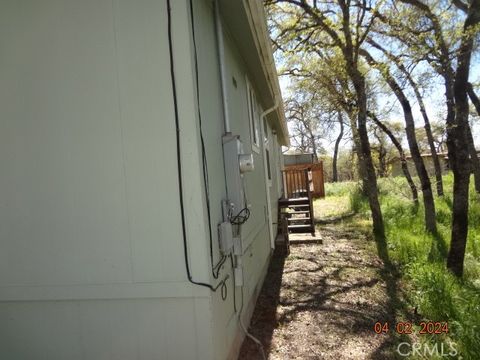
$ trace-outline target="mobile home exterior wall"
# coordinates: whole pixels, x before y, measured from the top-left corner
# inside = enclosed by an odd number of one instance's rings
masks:
[[[0,357],[11,359],[92,359],[110,357],[118,359],[143,359],[208,358],[212,356],[211,335],[203,330],[210,311],[210,293],[186,282],[181,235],[177,178],[165,174],[175,174],[176,160],[171,154],[176,145],[168,61],[166,2],[137,1],[48,1],[2,1],[0,5],[2,57],[0,61],[1,94],[0,151],[1,231],[0,270]],[[187,5],[179,1],[174,12],[180,88],[186,101],[180,111],[183,118],[184,159],[185,191],[188,200],[188,233],[198,235],[190,244],[192,269],[199,279],[208,279],[208,248],[203,207],[196,122],[192,114],[194,109],[191,64],[189,53]]]
[[[223,25],[225,44],[225,64],[230,125],[232,133],[240,136],[246,152],[251,152],[254,157],[255,171],[245,175],[247,200],[250,205],[251,219],[241,228],[244,245],[244,281],[243,298],[239,288],[229,287],[228,291],[233,293],[224,302],[219,293],[212,293],[213,325],[213,335],[216,360],[234,356],[243,338],[238,325],[238,312],[243,303],[244,317],[248,319],[253,308],[253,302],[257,296],[267,270],[271,249],[269,221],[276,223],[277,207],[281,183],[277,180],[281,173],[278,152],[281,150],[268,118],[263,128],[263,120],[259,117],[265,107],[257,100],[253,123],[249,110],[252,105],[249,98],[249,91],[255,94],[259,92],[255,87],[254,79],[249,72],[244,60],[245,55],[240,52],[231,34],[232,30],[225,21]],[[196,29],[199,41],[198,54],[200,72],[199,76],[200,94],[213,94],[217,96],[201,96],[200,109],[203,119],[208,119],[204,126],[203,134],[206,146],[210,184],[210,195],[212,214],[212,228],[222,221],[221,200],[226,198],[226,188],[222,156],[222,145],[221,141],[224,129],[221,99],[220,77],[215,32],[214,9],[209,1],[196,1],[195,12],[199,14]],[[268,173],[264,171],[267,164],[263,151],[266,144],[265,140],[270,141],[271,173],[272,180],[268,180]],[[268,219],[266,185],[270,190],[271,219]],[[233,274],[227,265],[219,277],[229,274],[233,279]],[[256,145],[253,134],[255,130],[259,133]],[[220,255],[216,251],[213,258],[218,261]],[[272,231],[276,233],[276,224]]]
[[[246,148],[254,150],[255,171],[245,176],[251,218],[242,229],[244,244],[244,288],[235,287],[229,261],[224,264],[216,281],[211,272],[209,231],[202,163],[202,134],[208,167],[214,263],[219,260],[217,226],[222,220],[221,200],[226,198],[222,149],[223,113],[212,3],[205,0],[194,1],[195,35],[197,39],[200,99],[196,95],[195,57],[188,1],[172,1],[173,54],[179,106],[184,203],[189,264],[195,281],[214,284],[225,278],[227,296],[187,282],[185,267],[177,172],[175,121],[169,57],[167,6],[165,1],[47,0],[41,2],[5,0],[0,2],[0,160],[0,323],[0,359],[222,359],[235,356],[243,336],[238,325],[239,308],[242,302],[246,321],[266,272],[276,220],[276,202],[281,193],[279,175],[281,161],[277,119],[267,116],[264,138],[261,111],[267,107],[266,95],[253,70],[235,35],[240,29],[225,25],[225,50],[232,132],[240,136]],[[259,135],[257,148],[252,143],[252,125],[247,87],[258,96],[256,119]],[[263,148],[268,144],[272,158],[269,180]]]

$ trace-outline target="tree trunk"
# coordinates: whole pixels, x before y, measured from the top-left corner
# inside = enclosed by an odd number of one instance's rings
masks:
[[[469,154],[470,156],[471,166],[474,176],[474,181],[475,191],[480,194],[480,161],[477,154],[473,137],[469,123],[467,120],[466,129],[466,134]]]
[[[357,167],[358,176],[362,181],[362,194],[366,197],[368,197],[367,190],[363,182],[366,177],[366,172],[365,165],[364,156],[361,149],[362,148],[356,118],[351,114],[349,114],[350,123],[350,127],[352,131],[352,136],[354,145],[353,150],[357,157],[358,162]]]
[[[377,133],[378,129],[374,129],[373,131],[373,135],[377,140],[379,145],[371,148],[378,152],[378,162],[377,177],[381,178],[386,177],[387,173],[387,167],[386,160],[387,152],[381,138]]]
[[[410,188],[412,195],[412,199],[415,204],[418,204],[418,192],[415,183],[414,183],[410,173],[403,148],[401,144],[398,140],[388,128],[385,124],[384,124],[377,118],[375,114],[369,112],[368,115],[377,125],[390,139],[396,148],[399,153],[401,164],[402,170]]]
[[[476,110],[479,116],[480,116],[480,100],[474,91],[473,87],[471,83],[468,83],[467,88],[468,95]]]
[[[410,73],[400,60],[399,58],[393,55],[379,44],[372,39],[368,39],[368,42],[373,46],[383,52],[388,58],[394,62],[399,69],[405,76],[410,85],[414,91],[418,103],[420,108],[420,111],[424,120],[424,126],[434,166],[436,180],[437,196],[443,196],[444,192],[443,187],[442,170],[435,146],[429,118],[427,114],[425,106],[417,84],[412,77]]]
[[[406,127],[406,133],[411,155],[422,187],[423,199],[425,210],[425,226],[426,230],[432,233],[436,233],[436,217],[434,200],[430,180],[418,147],[415,132],[415,124],[410,104],[403,91],[399,85],[387,69],[380,72],[392,90],[402,106]],[[378,64],[370,54],[366,51],[362,51],[362,55],[366,58],[367,62],[372,66],[377,66]]]
[[[439,158],[435,147],[434,140],[427,114],[425,111],[424,118],[425,126],[424,126],[426,133],[434,166],[437,194],[439,197],[444,195],[443,185],[442,170]]]
[[[410,84],[414,90],[420,109],[422,116],[424,120],[424,126],[426,133],[429,146],[433,161],[436,181],[437,196],[443,196],[444,194],[443,186],[442,171],[440,163],[435,146],[429,118],[427,114],[423,100],[418,88],[417,84],[415,83],[406,69],[405,70],[408,75],[408,79]]]
[[[427,231],[434,233],[436,232],[436,217],[434,200],[429,177],[419,150],[415,134],[415,126],[413,116],[409,102],[405,98],[401,103],[405,118],[407,139],[409,146],[411,155],[413,160],[422,186],[422,190],[425,209],[425,223]]]
[[[469,162],[469,154],[468,149],[465,145],[467,142],[467,132],[469,109],[467,94],[468,81],[471,56],[474,40],[473,36],[464,35],[459,50],[458,54],[457,68],[453,90],[455,102],[455,116],[453,120],[453,126],[449,126],[447,131],[449,150],[449,158],[451,158],[452,169],[454,176],[452,227],[450,248],[447,260],[447,268],[451,270],[457,277],[463,276],[464,260],[468,230],[468,204],[470,169]],[[468,34],[474,26],[480,22],[480,0],[472,0],[464,26],[463,34]]]
[[[476,150],[474,141],[471,129],[468,123],[467,134],[467,139],[469,147],[470,157],[472,164],[474,175],[475,191],[480,194],[480,161]],[[475,93],[473,87],[471,83],[467,83],[467,93],[477,112],[480,117],[480,100]]]
[[[332,181],[337,183],[338,179],[337,162],[338,158],[339,144],[343,137],[344,128],[342,115],[340,111],[338,113],[338,120],[340,127],[340,132],[336,140],[334,149],[333,164],[333,177]]]
[[[356,177],[357,172],[356,172],[355,168],[352,167],[348,172],[349,180],[353,181],[357,181],[358,179],[357,175]],[[352,147],[350,155],[351,163],[353,164],[355,161],[356,156],[357,158],[357,163],[358,161],[358,156],[354,146]]]
[[[306,130],[308,133],[309,140],[311,144],[311,147],[315,162],[318,162],[317,147],[317,145],[315,140],[315,136],[312,130],[312,125],[309,121],[308,126],[307,123],[304,123],[304,126]]]
[[[378,189],[377,180],[373,163],[368,135],[367,124],[367,102],[365,80],[362,74],[356,69],[352,75],[352,81],[354,85],[358,101],[358,133],[361,147],[360,152],[362,155],[364,167],[363,181],[363,185],[368,197],[370,207],[372,214],[373,228],[375,239],[382,244],[385,242],[385,232],[382,213],[378,197]]]
[[[379,150],[379,177],[383,177],[382,178],[387,176],[387,168],[386,159],[387,153],[382,143],[380,143]]]
[[[374,236],[379,250],[379,254],[382,259],[389,262],[386,243],[384,223],[378,196],[378,191],[377,180],[373,163],[370,146],[367,127],[367,101],[365,77],[359,69],[358,58],[358,54],[360,43],[354,43],[350,26],[350,3],[343,1],[339,1],[343,16],[341,20],[344,39],[344,44],[341,49],[345,59],[345,69],[353,85],[355,92],[358,112],[357,117],[358,136],[360,145],[359,153],[363,164],[363,182],[364,190],[367,194],[372,217]],[[301,3],[306,4],[306,0]]]

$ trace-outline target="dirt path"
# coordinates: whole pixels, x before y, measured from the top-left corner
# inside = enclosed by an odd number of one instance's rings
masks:
[[[305,244],[291,245],[290,255],[286,257],[277,251],[272,262],[252,319],[250,332],[264,343],[268,359],[389,359],[394,358],[393,345],[399,341],[393,330],[386,334],[378,335],[372,330],[376,321],[395,323],[394,305],[398,303],[396,296],[397,283],[383,271],[383,263],[375,254],[373,242],[355,226],[341,223],[321,225],[317,228],[323,239],[323,244]],[[239,359],[262,359],[258,346],[249,339],[244,341]]]

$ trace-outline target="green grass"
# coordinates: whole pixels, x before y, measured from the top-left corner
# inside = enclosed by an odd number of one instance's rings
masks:
[[[389,257],[402,274],[402,280],[406,285],[406,297],[411,306],[416,308],[424,320],[448,322],[450,331],[447,339],[443,336],[434,335],[420,340],[432,343],[446,340],[454,342],[464,359],[478,359],[480,352],[480,199],[473,190],[473,185],[470,193],[469,214],[469,228],[464,277],[460,281],[447,270],[445,264],[450,241],[453,176],[449,175],[444,177],[445,197],[435,199],[438,227],[438,234],[434,236],[424,232],[424,216],[422,203],[417,207],[410,201],[407,183],[403,178],[388,178],[379,180],[380,199],[386,230]],[[361,194],[358,186],[353,183],[326,184],[327,195],[346,196],[350,197],[350,208],[364,218],[369,218],[369,208],[366,200]]]
[[[350,182],[325,183],[325,191],[326,197],[337,196],[342,196],[349,195],[352,189],[357,187],[357,183],[349,181]]]

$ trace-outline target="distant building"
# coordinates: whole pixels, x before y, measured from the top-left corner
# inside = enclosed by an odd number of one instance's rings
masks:
[[[429,176],[435,176],[435,171],[434,167],[433,158],[431,154],[421,154],[423,160]],[[446,173],[449,169],[448,164],[448,157],[446,152],[442,153],[437,153],[439,159],[441,168],[442,170],[442,174]],[[396,158],[392,165],[392,176],[403,176],[403,171],[402,171],[400,158]],[[417,176],[414,162],[411,156],[407,156],[406,158],[409,170],[413,176]]]
[[[432,154],[421,154],[422,158],[429,176],[434,176],[435,172]],[[442,174],[444,174],[450,170],[449,165],[447,152],[442,152],[437,154],[440,164],[442,170]],[[392,176],[403,176],[403,172],[401,166],[401,162],[398,157],[392,164]],[[413,160],[411,156],[407,156],[407,162],[409,170],[413,176],[417,176],[415,166]],[[480,155],[480,150],[477,150],[477,155]]]
[[[292,153],[290,154],[284,154],[284,164],[285,166],[294,165],[313,164],[315,162],[315,158],[313,153]]]

